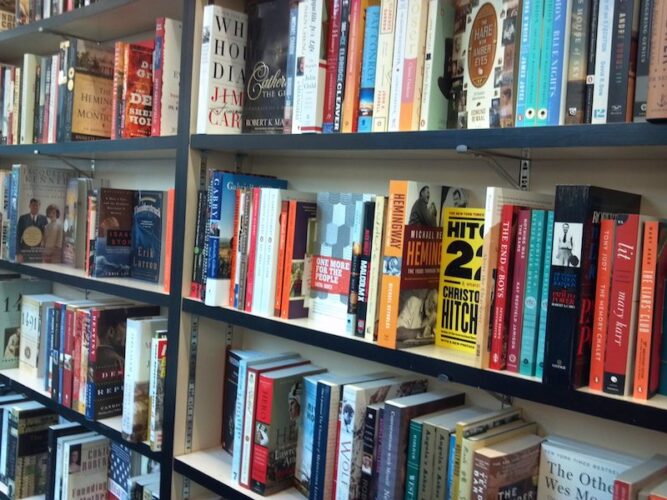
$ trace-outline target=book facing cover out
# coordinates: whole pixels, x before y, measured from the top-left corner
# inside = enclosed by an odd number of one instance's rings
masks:
[[[135,205],[135,192],[131,190],[107,188],[101,188],[99,191],[97,213],[97,235],[94,248],[94,277],[130,277],[131,271],[132,235],[133,209]]]
[[[160,277],[162,246],[162,228],[164,219],[163,208],[164,193],[160,191],[150,191],[136,190],[134,194],[134,203],[131,240],[131,256],[130,260],[131,276],[134,278],[157,283]]]

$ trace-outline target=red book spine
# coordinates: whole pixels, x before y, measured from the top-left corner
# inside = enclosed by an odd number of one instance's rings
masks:
[[[327,66],[325,80],[325,88],[323,114],[323,132],[329,132],[333,131],[336,88],[336,83],[338,68],[338,56],[340,41],[341,8],[342,4],[342,0],[328,0],[330,17],[327,39]]]
[[[274,305],[274,315],[280,318],[282,308],[283,278],[286,259],[286,241],[287,235],[288,215],[290,202],[286,200],[281,202],[280,225],[280,234],[278,256],[278,263],[276,273],[275,298]]]
[[[75,315],[74,342],[72,361],[73,368],[72,393],[72,402],[71,407],[76,410],[78,410],[80,383],[81,357],[81,351],[83,327],[85,313],[82,311],[77,311]]]
[[[652,395],[649,391],[650,363],[652,346],[653,328],[652,320],[654,315],[656,280],[656,272],[659,225],[658,221],[646,221],[644,227],[644,234],[642,264],[640,280],[639,307],[638,313],[637,336],[633,393],[634,398],[646,400]]]
[[[153,70],[153,115],[151,131],[151,136],[160,136],[161,130],[161,108],[164,53],[165,22],[165,18],[158,18],[156,21],[156,34]]]
[[[611,284],[615,223],[614,219],[602,219],[600,223],[600,237],[597,272],[592,339],[591,356],[591,364],[589,378],[589,387],[594,390],[603,391],[604,366],[607,332],[610,288]]]
[[[252,303],[254,287],[255,262],[257,235],[261,198],[261,193],[260,188],[252,188],[252,217],[250,225],[250,238],[248,250],[248,259],[246,279],[245,311],[252,312]]]
[[[666,233],[667,229],[661,224],[658,237],[658,248],[656,278],[655,303],[659,307],[656,307],[653,319],[653,338],[651,350],[651,354],[649,384],[649,393],[653,394],[659,389],[661,359],[661,351],[664,333],[663,328],[663,322],[665,310],[662,306],[665,302],[665,294],[667,287],[667,250]]]
[[[236,280],[238,279],[236,271],[236,264],[239,239],[238,237],[239,233],[241,193],[241,192],[238,188],[235,192],[235,207],[233,225],[234,231],[231,243],[230,279],[229,302],[229,307],[234,307],[235,288]]]
[[[255,415],[255,422],[264,424],[265,428],[268,434],[270,428],[273,398],[273,384],[271,379],[267,379],[260,375],[258,384],[257,395],[257,402]],[[266,485],[268,478],[269,448],[258,443],[252,443],[251,462],[251,481]]]
[[[630,500],[630,494],[629,487],[628,483],[620,481],[618,479],[614,481],[613,492],[613,500]]]
[[[74,311],[68,308],[66,311],[65,322],[66,320],[65,329],[64,364],[63,367],[63,392],[62,403],[65,407],[70,408],[72,407],[72,379],[73,375],[72,366],[72,357],[74,346]]]
[[[630,349],[631,326],[635,278],[635,270],[637,258],[639,225],[639,216],[635,214],[629,215],[617,215],[616,220],[616,235],[613,258],[613,271],[610,294],[609,316],[604,367],[604,391],[611,394],[624,395],[627,387],[631,382],[631,374],[627,373],[627,362]]]
[[[531,209],[522,209],[519,213],[517,223],[517,235],[514,256],[514,266],[510,312],[510,319],[508,337],[507,370],[518,373],[521,348],[521,344],[523,317],[523,310],[526,281],[526,276],[530,238],[530,231]]]
[[[512,248],[516,227],[516,218],[519,208],[512,205],[504,205],[502,209],[501,218],[500,234],[494,304],[491,346],[491,354],[489,364],[490,369],[500,370],[504,369],[506,365],[507,332],[509,315],[508,310],[508,299],[509,287],[512,280]]]

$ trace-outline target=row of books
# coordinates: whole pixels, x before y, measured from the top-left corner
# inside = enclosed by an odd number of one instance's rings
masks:
[[[636,498],[640,489],[645,488],[656,494],[667,486],[667,456],[656,456],[648,461],[598,448],[557,436],[539,437],[536,423],[524,421],[520,408],[509,407],[497,410],[465,404],[465,393],[440,388],[429,390],[428,380],[418,375],[397,375],[385,372],[359,375],[330,374],[294,353],[271,354],[230,349],[227,356],[223,404],[222,447],[232,455],[232,481],[259,494],[269,495],[293,486],[305,497],[318,500],[395,498],[416,499],[447,498],[460,500],[510,498],[562,499],[575,497],[574,491],[579,491],[581,499],[595,492],[595,498]],[[596,482],[586,480],[585,476],[594,472]]]
[[[653,0],[493,0],[449,2],[445,0],[301,0],[256,0],[247,3],[245,13],[210,5],[204,9],[197,133],[305,133],[438,130],[449,128],[515,127],[656,120],[667,117],[657,82],[665,67],[659,56],[664,41],[661,3]],[[271,21],[270,32],[261,28]]]
[[[97,0],[3,0],[0,4],[0,31],[4,31],[13,29],[15,25],[23,25],[49,18],[63,13],[95,3]]]
[[[169,289],[170,260],[174,191],[131,190],[110,188],[108,180],[79,177],[74,170],[14,164],[11,171],[0,170],[0,181],[2,188],[2,228],[0,253],[3,259],[23,263],[43,263],[60,264],[85,271],[89,277],[129,277],[155,283],[164,283],[165,291]]]
[[[26,53],[20,66],[0,66],[0,99],[2,118],[0,125],[0,138],[3,144],[49,143],[84,140],[175,135],[177,130],[181,33],[181,22],[167,18],[158,18],[155,38],[135,43],[118,42],[113,47],[73,38],[63,41],[57,54],[43,56]]]
[[[12,499],[28,498],[40,495],[48,499],[71,500],[89,498],[111,498],[117,500],[127,500],[131,498],[159,499],[159,465],[124,446],[94,432],[89,431],[79,424],[66,421],[55,412],[19,394],[7,394],[0,397],[0,492]]]

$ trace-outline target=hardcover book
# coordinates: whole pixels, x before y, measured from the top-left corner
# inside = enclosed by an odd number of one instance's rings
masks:
[[[178,122],[181,48],[182,30],[182,23],[176,20],[162,17],[157,19],[156,26],[155,53],[153,63],[153,105],[152,136],[172,136],[177,134]]]
[[[160,191],[152,191],[134,190],[133,212],[131,231],[130,275],[134,278],[155,283],[159,282],[161,274],[162,258],[163,253],[162,231],[164,223],[164,193]]]
[[[646,121],[662,121],[667,119],[667,97],[664,92],[663,85],[667,76],[667,65],[664,59],[659,55],[664,52],[664,49],[667,38],[667,6],[662,2],[656,2],[653,13],[654,17],[652,24],[650,60],[649,61],[649,73],[646,116]],[[663,48],[663,50],[655,50],[654,47]]]
[[[242,124],[242,114],[246,98],[245,88],[246,78],[246,47],[248,40],[248,16],[244,13],[214,5],[206,5],[204,9],[200,70],[200,81],[197,123],[197,134],[241,133]]]
[[[547,383],[563,386],[568,385],[578,387],[587,385],[590,367],[591,333],[593,316],[600,223],[601,218],[609,218],[618,213],[635,213],[639,211],[641,199],[639,195],[592,186],[560,185],[556,188],[555,216],[553,244],[551,252],[551,264],[544,369],[544,376]]]
[[[110,439],[99,435],[70,441],[64,444],[63,455],[63,468],[62,497],[73,500],[83,500],[90,498],[91,492],[101,492],[107,490]]]
[[[151,450],[156,451],[162,451],[162,438],[164,415],[164,405],[166,374],[167,334],[166,330],[156,331],[156,337],[151,339],[149,384],[149,407],[148,430],[148,439]]]
[[[424,184],[412,181],[390,181],[387,221],[383,249],[382,293],[379,308],[379,318],[378,341],[381,346],[393,348],[429,344],[435,341],[439,275],[442,250],[442,211],[444,207],[465,207],[467,203],[467,191],[462,188]]]
[[[153,63],[154,40],[146,40],[138,43],[129,43],[124,46],[125,52],[123,60],[124,65],[123,76],[123,92],[122,96],[123,104],[121,126],[121,138],[149,137],[151,135],[153,111],[153,75],[152,71]]]
[[[21,301],[20,351],[19,362],[19,368],[27,374],[35,378],[42,378],[49,354],[47,354],[48,316],[48,310],[58,298],[54,295],[48,294],[23,295]]]
[[[131,276],[133,222],[135,202],[135,191],[131,190],[107,188],[101,188],[99,192],[95,225],[97,230],[94,246],[94,269],[92,275],[96,277],[127,277]]]
[[[0,31],[5,31],[13,29],[15,27],[16,17],[16,4],[15,0],[2,0],[0,3]]]
[[[637,48],[636,76],[633,109],[633,122],[646,122],[646,116],[649,70],[649,66],[651,51],[652,26],[654,5],[654,0],[645,0],[641,2],[639,14],[639,20]]]
[[[72,436],[86,433],[86,429],[81,424],[70,422],[57,424],[49,426],[48,433],[48,458],[46,470],[46,485],[45,498],[51,499],[55,499],[55,492],[56,484],[60,486],[60,476],[56,482],[57,454],[57,450],[58,440],[67,436]]]
[[[63,220],[63,230],[64,236],[63,241],[62,262],[67,265],[79,269],[83,269],[85,262],[86,227],[87,209],[87,199],[88,191],[93,188],[93,181],[88,178],[81,177],[70,179],[67,188]]]
[[[147,468],[146,460],[139,454],[133,451],[123,444],[112,440],[110,444],[108,479],[108,488],[109,500],[129,500],[129,478],[145,473]]]
[[[243,133],[283,133],[286,78],[286,60],[289,37],[289,0],[251,0],[246,3],[246,12],[248,16],[248,40],[246,66],[246,90],[242,129]]]
[[[472,356],[475,353],[478,311],[480,266],[481,268],[485,214],[482,208],[449,208],[444,209],[443,220],[442,259],[440,267],[439,292],[436,326],[436,345]]]

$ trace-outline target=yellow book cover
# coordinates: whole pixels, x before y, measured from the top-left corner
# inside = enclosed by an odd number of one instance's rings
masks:
[[[436,345],[474,356],[475,352],[479,298],[485,213],[484,208],[462,208],[452,207],[443,210],[443,232],[436,328]]]

